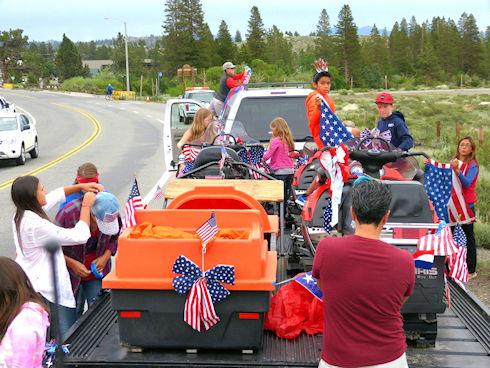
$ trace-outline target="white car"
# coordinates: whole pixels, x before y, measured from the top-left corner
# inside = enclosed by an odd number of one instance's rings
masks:
[[[37,158],[39,153],[38,148],[38,137],[35,124],[31,123],[26,115],[21,113],[0,113],[0,159],[15,159],[16,165],[24,165],[26,160],[26,151],[30,154],[31,158]]]
[[[10,112],[16,112],[15,104],[10,103],[4,99],[1,95],[0,98],[0,111],[1,113]]]

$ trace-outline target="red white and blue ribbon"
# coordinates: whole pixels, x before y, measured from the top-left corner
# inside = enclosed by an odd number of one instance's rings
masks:
[[[390,130],[385,130],[387,131],[381,132],[378,128],[374,128],[371,132],[368,128],[365,128],[364,132],[361,132],[360,137],[361,140],[366,139],[363,143],[363,146],[366,147],[370,145],[373,141],[374,138],[381,138],[387,141],[388,142],[390,142],[392,137],[391,132]],[[380,143],[379,141],[375,140],[376,143],[371,147],[369,148],[375,149],[379,149]]]
[[[57,340],[53,339],[48,342],[46,342],[45,347],[43,354],[43,362],[46,367],[50,367],[54,365],[57,346],[58,346],[56,341]],[[64,354],[68,354],[69,353],[69,349],[68,348],[70,344],[61,344],[61,349]]]
[[[235,273],[234,266],[230,265],[218,265],[203,273],[199,266],[181,254],[175,262],[173,266],[172,272],[182,275],[173,278],[173,286],[177,293],[182,295],[189,291],[184,310],[184,321],[197,331],[201,331],[201,323],[207,330],[218,322],[219,318],[214,309],[214,303],[218,302],[227,297],[231,293],[220,283],[225,283],[233,286],[235,282]]]

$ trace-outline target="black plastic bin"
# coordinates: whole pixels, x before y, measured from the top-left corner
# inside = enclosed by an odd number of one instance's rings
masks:
[[[114,289],[111,296],[113,309],[117,311],[121,345],[146,348],[219,349],[232,349],[251,350],[261,348],[262,342],[265,312],[269,310],[270,296],[270,291],[231,291],[227,298],[213,305],[220,321],[208,330],[201,326],[201,332],[196,331],[183,320],[184,307],[187,295],[179,295],[173,290],[136,290]]]

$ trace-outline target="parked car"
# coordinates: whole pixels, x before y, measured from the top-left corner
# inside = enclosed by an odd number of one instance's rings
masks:
[[[205,107],[209,106],[209,104],[214,96],[215,92],[215,91],[206,87],[190,87],[192,88],[187,88],[182,97],[182,98],[187,99],[192,99],[204,103]]]
[[[10,103],[7,101],[1,95],[0,97],[0,112],[4,113],[5,112],[16,112],[16,109],[15,104]]]
[[[280,87],[254,88],[250,87],[234,95],[228,102],[221,124],[224,128],[224,132],[242,140],[243,143],[255,143],[259,142],[265,144],[270,141],[271,137],[269,126],[271,121],[277,117],[283,117],[287,122],[293,134],[297,149],[300,149],[311,134],[307,122],[305,100],[312,89],[293,87]],[[165,152],[165,160],[166,168],[170,170],[177,163],[180,152],[176,145],[192,121],[186,122],[182,115],[183,106],[190,111],[196,111],[201,107],[206,107],[203,102],[178,99],[167,100],[166,108],[163,140]]]
[[[26,151],[30,154],[31,158],[37,158],[39,153],[38,148],[38,137],[35,124],[31,123],[25,114],[17,113],[2,113],[0,116],[0,159],[14,159],[17,165],[24,165],[26,160]]]

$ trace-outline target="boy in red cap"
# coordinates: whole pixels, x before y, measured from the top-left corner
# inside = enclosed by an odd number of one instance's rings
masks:
[[[413,147],[413,139],[405,122],[404,115],[399,111],[393,111],[394,108],[393,103],[393,98],[391,94],[383,92],[383,93],[378,94],[375,101],[379,115],[381,117],[377,124],[377,128],[382,132],[389,130],[391,133],[391,143],[397,148],[401,150],[406,151]]]

